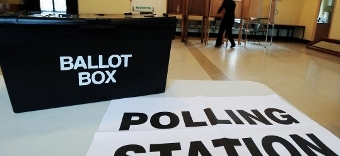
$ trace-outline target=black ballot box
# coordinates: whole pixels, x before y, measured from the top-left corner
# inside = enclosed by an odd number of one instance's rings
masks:
[[[19,16],[0,16],[0,63],[9,97],[15,113],[88,103],[130,97],[160,93],[165,91],[171,43],[174,38],[177,19],[173,17],[145,17],[141,15],[134,16],[114,15],[97,16],[91,15],[80,15],[76,17],[55,17]]]

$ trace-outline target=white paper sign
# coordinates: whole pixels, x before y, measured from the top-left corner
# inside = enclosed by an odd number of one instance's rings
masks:
[[[248,127],[265,126],[272,127],[276,126],[283,127],[290,126],[315,125],[316,123],[275,95],[270,96],[248,97],[216,97],[212,98],[200,96],[191,98],[132,98],[116,100],[112,101],[106,113],[98,130],[100,132],[113,132],[126,130],[130,131],[170,129],[178,129],[198,127],[206,127],[218,124],[222,126],[235,127]]]
[[[251,129],[235,128],[227,129],[216,127],[167,130],[149,131],[115,132],[97,132],[93,142],[86,156],[122,156],[126,155],[147,156],[183,156],[187,155],[192,156],[217,156],[238,155],[242,156],[261,155],[301,155],[305,156],[310,155],[319,155],[332,156],[339,155],[340,151],[338,147],[340,141],[330,133],[316,126],[307,126],[303,128],[257,128]]]
[[[181,156],[188,155],[190,147],[191,142],[199,141],[200,146],[205,145],[203,146],[210,150],[213,155],[222,155],[226,152],[222,149],[216,150],[211,150],[214,149],[211,140],[222,138],[224,137],[219,128],[213,128],[208,128],[186,129],[167,130],[157,131],[145,131],[123,132],[98,132],[95,134],[95,138],[88,152],[87,156],[122,156],[127,154],[130,155],[147,156],[172,155],[176,155]]]
[[[122,156],[126,155],[147,156],[170,156],[174,155],[207,156],[240,155],[244,156],[251,155],[325,155],[329,156],[340,155],[340,139],[335,136],[305,115],[300,112],[276,95],[269,96],[243,97],[207,97],[201,96],[190,98],[130,98],[117,100],[113,100],[110,105],[95,136],[87,154],[89,156]]]
[[[202,101],[201,97],[196,97],[192,98],[129,98],[125,99],[113,100],[108,108],[107,112],[105,114],[98,130],[98,132],[105,132],[128,131],[144,131],[148,130],[171,129],[166,127],[172,127],[179,129],[186,128],[185,124],[182,117],[182,111],[190,111],[194,117],[198,120],[205,120],[205,116],[200,113],[201,108],[205,107],[204,101]],[[160,126],[159,123],[160,123],[165,126]],[[156,127],[162,127],[160,128],[154,128]]]
[[[241,97],[202,97],[208,107],[214,115],[218,120],[227,120],[228,124],[218,122],[219,126],[236,127],[244,128],[261,127],[289,127],[308,125],[317,125],[317,123],[296,109],[276,95],[271,95],[269,96]]]

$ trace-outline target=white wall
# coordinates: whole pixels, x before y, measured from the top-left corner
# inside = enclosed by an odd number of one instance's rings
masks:
[[[108,14],[121,14],[125,12],[131,12],[132,10],[132,6],[137,6],[135,5],[142,6],[151,6],[155,8],[154,13],[158,14],[162,15],[161,14],[166,12],[167,0],[116,0],[80,0],[78,1],[79,5],[79,13],[82,14],[95,14],[99,13]]]
[[[130,10],[130,1],[128,0],[79,0],[78,2],[79,10],[79,14],[121,14],[125,12],[129,12]]]
[[[131,6],[147,6],[154,7],[154,13],[157,14],[161,15],[166,12],[167,0],[131,0]]]

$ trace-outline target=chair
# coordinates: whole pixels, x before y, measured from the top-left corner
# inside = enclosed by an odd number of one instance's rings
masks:
[[[257,34],[261,33],[261,35],[264,35],[266,32],[264,28],[265,27],[260,27],[264,25],[262,25],[259,23],[255,23],[251,29],[248,29],[247,33],[253,37],[253,41],[255,41],[256,37],[260,45],[260,36]],[[249,39],[248,37],[248,41],[249,43]]]
[[[190,20],[189,18],[188,23],[188,31],[189,33],[189,29],[193,29],[197,31],[193,33],[196,34],[198,36],[199,36],[199,32],[201,28],[200,27],[198,23],[200,22],[196,20]]]
[[[250,35],[256,35],[258,33],[260,26],[260,25],[261,24],[257,23],[253,25],[255,26],[251,27],[253,28],[249,30]]]
[[[178,19],[177,21],[176,28],[176,32],[182,32],[181,28],[182,30],[182,19]]]
[[[198,21],[196,20],[189,20],[188,23],[188,29],[197,29],[197,33],[198,32],[200,28],[198,24]]]
[[[267,31],[267,30],[264,24],[260,24],[258,32],[260,34],[263,36],[264,35],[266,35]]]
[[[251,24],[254,26],[250,29],[247,30],[249,31],[247,31],[249,35],[251,35],[253,38],[254,43],[255,41],[255,39],[259,30],[260,24],[258,23],[254,23],[256,24]],[[257,38],[259,43],[260,44],[259,38]],[[248,37],[248,41],[249,43],[249,39]]]
[[[200,20],[195,21],[197,22],[198,31],[200,31],[198,32],[202,31],[203,26],[202,25],[203,22]]]
[[[210,30],[212,30],[209,32],[214,33],[215,33],[215,28],[216,30],[214,21],[209,21],[210,26]]]
[[[240,25],[240,23],[236,22],[234,22],[232,29],[232,31],[237,31],[237,35],[239,33]]]
[[[181,28],[182,26],[182,19],[178,19],[177,23],[176,28]]]
[[[214,31],[215,34],[217,29],[217,31],[218,31],[220,27],[221,23],[221,20],[215,20]]]

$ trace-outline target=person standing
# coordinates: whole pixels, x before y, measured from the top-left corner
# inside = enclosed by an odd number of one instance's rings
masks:
[[[236,3],[232,0],[224,0],[220,7],[218,11],[218,14],[222,12],[223,8],[225,11],[225,13],[223,18],[222,19],[218,34],[215,45],[215,47],[220,47],[222,44],[223,35],[225,31],[229,41],[230,41],[231,45],[230,47],[232,48],[236,46],[232,33],[232,27],[234,23],[235,17],[235,13]]]

